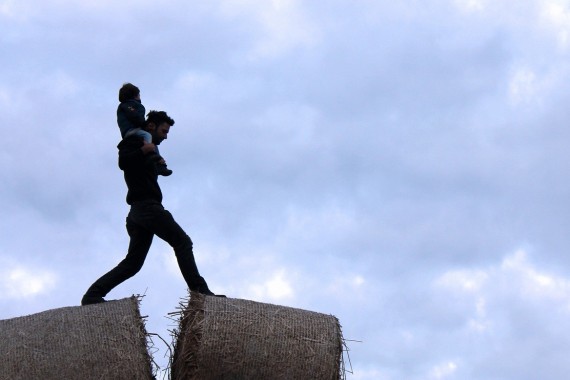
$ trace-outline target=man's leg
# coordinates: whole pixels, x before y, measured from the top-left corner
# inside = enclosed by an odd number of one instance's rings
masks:
[[[82,300],[82,305],[93,303],[105,302],[103,298],[115,287],[129,278],[135,275],[142,267],[145,260],[153,239],[153,233],[141,226],[131,220],[131,212],[127,218],[126,225],[127,230],[130,237],[130,241],[127,256],[117,266],[97,280],[87,291]]]
[[[150,208],[152,211],[152,217],[145,218],[146,220],[144,226],[153,233],[173,247],[181,273],[190,290],[209,295],[214,295],[209,289],[206,282],[199,272],[195,260],[193,253],[193,244],[190,238],[174,219],[170,212],[166,210],[159,204],[155,204]]]

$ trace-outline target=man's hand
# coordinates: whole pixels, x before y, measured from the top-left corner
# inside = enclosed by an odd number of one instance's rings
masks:
[[[147,154],[155,151],[155,144],[151,143],[149,143],[143,140],[143,146],[140,148],[145,155]]]

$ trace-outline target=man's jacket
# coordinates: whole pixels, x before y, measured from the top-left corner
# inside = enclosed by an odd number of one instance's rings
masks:
[[[157,181],[158,175],[155,163],[152,159],[151,154],[144,155],[140,148],[143,146],[143,141],[140,137],[132,136],[121,141],[117,146],[119,158],[118,161],[119,168],[124,171],[124,178],[128,189],[126,201],[131,206],[134,202],[147,201],[151,201],[162,202],[162,193]]]

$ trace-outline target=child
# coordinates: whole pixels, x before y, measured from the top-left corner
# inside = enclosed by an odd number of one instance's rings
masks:
[[[143,138],[145,142],[152,143],[152,138],[151,134],[144,130],[145,120],[145,107],[142,105],[140,97],[140,90],[134,85],[130,83],[125,83],[119,91],[119,99],[120,103],[117,110],[117,122],[121,132],[121,136],[125,138],[133,136],[137,136]],[[158,174],[168,176],[172,174],[172,170],[168,169],[163,159],[160,155],[156,146],[156,153],[153,154],[151,159],[155,162]]]

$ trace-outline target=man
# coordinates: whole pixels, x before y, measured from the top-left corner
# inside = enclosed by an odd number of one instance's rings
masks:
[[[173,247],[181,272],[190,290],[204,294],[214,296],[203,277],[199,273],[194,257],[192,248],[193,244],[190,238],[175,221],[169,211],[165,210],[162,204],[162,193],[157,181],[158,173],[153,161],[146,156],[151,154],[160,143],[167,138],[170,128],[175,122],[163,111],[150,111],[147,116],[145,130],[151,134],[153,143],[147,143],[135,136],[129,137],[121,141],[118,146],[119,152],[119,168],[123,171],[128,190],[126,201],[132,207],[126,219],[126,226],[130,239],[127,256],[117,266],[93,283],[82,298],[81,305],[105,302],[104,298],[112,289],[137,273],[142,267],[155,235],[167,242]]]

